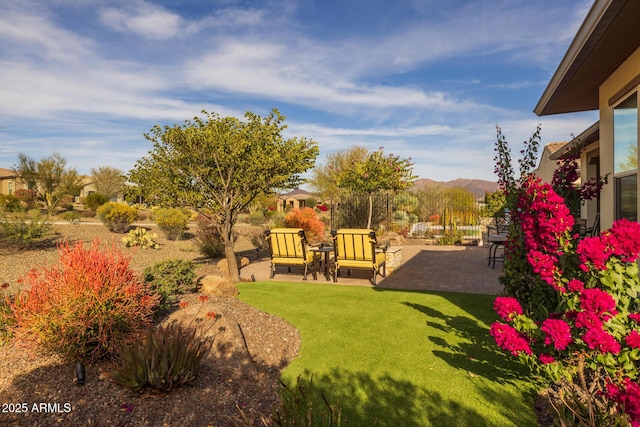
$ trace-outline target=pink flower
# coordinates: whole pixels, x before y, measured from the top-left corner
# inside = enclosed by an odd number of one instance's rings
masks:
[[[618,354],[621,349],[620,343],[618,343],[612,335],[602,329],[596,328],[589,328],[583,336],[583,339],[590,349],[594,350],[598,350],[604,353]]]
[[[636,322],[640,322],[640,313],[632,313],[627,316],[632,320]]]
[[[565,350],[569,344],[573,342],[571,335],[571,327],[564,320],[558,319],[552,319],[548,318],[542,324],[541,329],[546,335],[544,343],[548,345],[552,344],[556,350]]]
[[[583,290],[584,288],[584,283],[581,281],[577,279],[572,279],[567,283],[567,287],[569,291],[574,292],[579,292]]]
[[[588,237],[581,240],[578,244],[576,251],[581,262],[580,267],[585,271],[589,271],[590,265],[599,270],[606,270],[607,268],[605,264],[609,256],[606,246],[602,241],[600,237],[596,236],[597,237]]]
[[[639,425],[640,417],[640,385],[629,378],[625,378],[624,385],[624,390],[620,390],[618,394],[615,397],[617,402],[621,404],[624,409],[624,413],[628,415],[632,425]]]
[[[573,312],[570,317],[574,318],[574,325],[579,328],[583,328],[587,329],[594,328],[601,328],[603,323],[599,316],[595,313],[591,312],[586,312]]]
[[[494,302],[494,309],[501,318],[508,321],[509,320],[516,315],[523,315],[523,310],[519,302],[515,298],[511,297],[497,297]]]
[[[628,346],[632,348],[640,348],[640,333],[636,330],[632,330],[625,338],[625,340]]]
[[[526,354],[531,356],[532,352],[528,340],[519,332],[514,328],[508,325],[497,322],[492,324],[490,329],[490,333],[494,338],[499,347],[506,351],[510,351],[513,356],[517,356],[524,352]]]
[[[605,233],[603,237],[610,248],[612,254],[619,257],[623,262],[634,262],[638,259],[640,252],[640,223],[628,220],[623,218],[615,222],[609,232]]]
[[[539,360],[544,364],[549,364],[555,362],[555,359],[551,356],[543,353],[539,355]]]
[[[607,292],[597,288],[583,290],[580,296],[580,302],[581,308],[585,311],[594,313],[600,317],[604,318],[605,313],[606,314],[614,315],[618,313],[615,309],[616,303],[612,296]]]

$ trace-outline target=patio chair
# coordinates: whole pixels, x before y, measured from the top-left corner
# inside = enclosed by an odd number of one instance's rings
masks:
[[[581,238],[588,237],[594,237],[599,235],[600,231],[600,212],[595,215],[594,221],[591,227],[587,227],[586,225],[580,229],[580,233],[579,233]]]
[[[386,247],[378,248],[376,236],[374,231],[367,229],[342,229],[331,232],[333,239],[335,261],[333,275],[336,283],[341,269],[347,269],[347,271],[354,269],[371,270],[373,274],[371,281],[373,285],[376,285],[376,277],[379,273],[382,277],[386,277]]]
[[[274,279],[277,266],[285,266],[289,267],[289,273],[292,266],[304,267],[303,280],[307,280],[307,274],[311,265],[313,267],[312,272],[313,278],[317,281],[317,268],[316,263],[319,259],[319,254],[315,254],[307,249],[307,241],[303,230],[296,228],[277,228],[265,231],[266,239],[269,245],[271,257],[271,272],[270,277]]]
[[[488,265],[492,265],[492,268],[495,268],[496,261],[504,261],[504,255],[498,255],[497,252],[499,247],[503,247],[508,237],[508,230],[510,223],[510,218],[509,211],[506,209],[504,215],[494,215],[494,224],[487,226],[487,240],[489,244],[489,256],[487,257]]]

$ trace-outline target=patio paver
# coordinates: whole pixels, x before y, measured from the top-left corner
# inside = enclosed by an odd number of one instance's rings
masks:
[[[502,263],[497,263],[495,270],[487,265],[488,247],[467,246],[402,245],[402,262],[399,268],[386,278],[378,277],[378,288],[413,290],[425,290],[497,295],[503,292],[498,279],[502,272]],[[258,281],[280,280],[303,282],[302,272],[293,268],[290,274],[286,268],[279,268],[274,279],[270,279],[270,260],[264,259],[251,264],[241,269],[240,275],[243,280],[249,280],[253,278]],[[349,277],[344,275],[338,278],[337,285],[372,286],[369,279],[372,273],[354,270]],[[328,282],[320,271],[316,282],[309,273],[307,283],[328,283],[335,284],[332,280]]]

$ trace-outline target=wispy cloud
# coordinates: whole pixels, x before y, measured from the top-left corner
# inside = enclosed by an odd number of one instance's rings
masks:
[[[258,2],[221,1],[213,2],[190,1],[157,3],[152,0],[54,0],[47,2],[27,0],[3,0],[0,32],[0,167],[15,161],[17,150],[48,155],[53,147],[88,168],[108,162],[127,171],[150,147],[141,136],[155,124],[177,124],[198,114],[203,109],[240,118],[248,109],[260,114],[275,106],[288,116],[290,136],[307,136],[320,142],[323,155],[356,143],[375,150],[380,145],[397,154],[413,157],[420,175],[449,174],[454,170],[467,177],[482,175],[490,179],[495,122],[517,140],[527,138],[540,120],[532,115],[536,89],[547,83],[540,75],[552,72],[587,10],[589,0],[550,2],[540,5],[518,0],[439,2],[372,2],[373,8],[358,18],[375,17],[377,25],[337,25],[302,14],[308,7],[325,8],[337,5],[294,0]],[[579,133],[590,124],[590,119],[544,118],[543,135],[556,139],[563,134]],[[503,99],[532,97],[526,110],[502,108]],[[487,69],[519,69],[506,77],[486,74]],[[537,73],[524,74],[527,68]]]
[[[155,39],[166,39],[175,36],[179,31],[183,23],[179,15],[168,11],[161,7],[140,0],[132,2],[124,8],[106,8],[100,11],[100,18],[103,23],[112,29],[123,32],[132,32],[140,36]]]

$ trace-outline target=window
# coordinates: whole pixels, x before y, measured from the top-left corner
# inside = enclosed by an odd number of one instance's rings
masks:
[[[619,104],[614,109],[614,170],[616,194],[616,219],[626,218],[637,222],[637,180],[638,158],[638,94],[634,93]]]
[[[8,184],[8,194],[11,195],[13,194],[13,182],[9,181]]]

